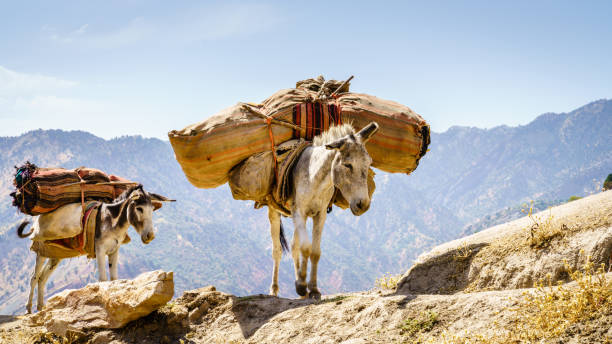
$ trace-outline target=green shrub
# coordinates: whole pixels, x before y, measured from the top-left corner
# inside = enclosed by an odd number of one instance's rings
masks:
[[[422,313],[420,318],[416,319],[410,318],[405,320],[400,327],[400,333],[409,336],[413,336],[420,333],[427,332],[431,331],[435,325],[439,322],[437,312],[430,311],[426,313]]]
[[[603,187],[603,189],[604,191],[608,190],[612,190],[612,174],[609,174],[604,182]]]

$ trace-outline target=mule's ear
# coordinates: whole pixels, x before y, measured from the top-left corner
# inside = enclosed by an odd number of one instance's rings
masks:
[[[159,209],[161,208],[163,204],[162,202],[173,202],[177,200],[169,199],[164,196],[162,196],[158,194],[153,193],[149,193],[150,198],[151,196],[151,201],[154,208],[154,211]]]
[[[150,197],[151,197],[152,201],[167,202],[174,202],[177,200],[167,198],[167,197],[154,193],[149,193]]]
[[[341,138],[331,143],[325,145],[326,149],[331,150],[339,150],[343,148],[346,143],[347,142],[345,138]]]
[[[359,131],[356,135],[358,137],[362,143],[366,143],[379,129],[379,125],[375,122],[372,122],[366,126]]]

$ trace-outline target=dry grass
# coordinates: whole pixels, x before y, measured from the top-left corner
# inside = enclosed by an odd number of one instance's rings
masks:
[[[510,310],[515,320],[514,324],[503,327],[495,323],[492,325],[497,335],[487,336],[482,334],[460,333],[450,333],[446,331],[436,338],[418,339],[418,343],[485,343],[489,344],[514,343],[544,343],[564,337],[572,327],[579,326],[612,314],[612,279],[606,278],[604,264],[596,267],[588,257],[582,271],[573,269],[565,262],[565,267],[575,285],[569,286],[560,283],[554,284],[549,276],[547,281],[541,280],[537,282],[534,289],[523,293],[517,301],[517,305]],[[604,342],[612,343],[612,338],[603,338]]]
[[[549,246],[554,241],[556,245],[563,245],[563,240],[568,237],[576,233],[611,226],[612,224],[612,216],[610,216],[612,209],[609,203],[598,209],[588,208],[583,212],[569,216],[564,215],[560,218],[553,217],[551,209],[547,214],[537,215],[533,214],[533,200],[529,205],[525,204],[523,209],[525,214],[531,219],[531,225],[527,226],[523,230],[495,241],[485,247],[475,254],[474,259],[489,263],[493,263],[497,261],[502,257],[506,257],[513,253],[517,253],[538,250]]]
[[[14,331],[7,333],[0,333],[0,343],[11,343],[44,344],[74,344],[83,342],[83,340],[76,335],[70,333],[66,336],[57,335],[49,332],[43,332],[35,333],[24,331]]]
[[[559,283],[555,286],[549,276],[548,281],[539,281],[536,285],[535,292],[531,293],[527,292],[523,294],[523,300],[515,310],[517,318],[522,320],[516,326],[521,340],[533,341],[561,336],[571,325],[596,318],[612,311],[612,281],[605,278],[605,264],[595,267],[588,256],[584,271],[574,270],[565,261],[565,267],[573,281],[577,283],[577,288],[568,288]]]
[[[389,273],[388,273],[377,279],[375,281],[375,287],[378,288],[382,290],[396,290],[398,284],[402,276],[401,274],[393,275]]]
[[[439,322],[438,318],[438,314],[430,310],[429,312],[421,314],[421,317],[417,319],[411,318],[405,320],[400,327],[400,333],[407,336],[412,337],[418,334],[431,331],[435,325]]]

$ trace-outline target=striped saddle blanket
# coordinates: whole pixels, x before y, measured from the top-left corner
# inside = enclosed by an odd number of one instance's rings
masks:
[[[52,258],[58,258],[62,259],[75,257],[87,254],[87,258],[96,258],[95,249],[95,237],[99,222],[99,211],[101,202],[93,201],[85,203],[85,211],[81,218],[81,223],[82,229],[81,233],[75,236],[67,238],[43,241],[33,241],[30,249],[45,257]],[[126,234],[122,244],[130,243],[131,238]]]
[[[74,237],[43,241],[33,241],[31,249],[42,256],[52,258],[68,258],[75,257],[87,254],[88,258],[95,258],[95,248],[94,246],[96,227],[99,207],[101,203],[96,201],[90,201],[85,204],[85,211],[82,216],[81,220],[82,232]]]
[[[14,184],[16,191],[12,193],[13,203],[22,213],[34,216],[50,212],[64,205],[72,203],[79,203],[83,201],[92,200],[110,202],[128,188],[129,184],[135,184],[126,179],[105,173],[96,169],[83,167],[71,170],[60,168],[41,168],[28,162],[24,165],[16,168]]]

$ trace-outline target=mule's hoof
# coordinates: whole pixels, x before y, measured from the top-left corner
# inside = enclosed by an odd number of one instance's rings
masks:
[[[270,291],[270,295],[274,296],[278,296],[279,286],[274,284],[272,286],[271,284]]]
[[[305,296],[307,293],[307,287],[306,283],[299,283],[297,280],[295,283],[296,293],[301,296]]]
[[[321,293],[317,290],[311,290],[309,293],[309,297],[318,301],[321,300]]]

